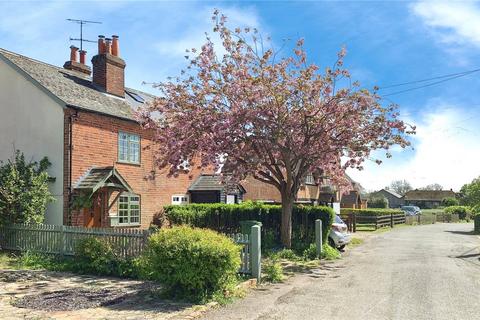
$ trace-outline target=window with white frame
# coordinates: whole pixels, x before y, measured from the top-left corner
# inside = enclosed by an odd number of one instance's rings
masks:
[[[172,195],[172,205],[179,205],[188,204],[189,202],[189,196],[185,194],[175,194],[177,195]]]
[[[118,160],[121,162],[131,163],[138,164],[140,163],[140,136],[135,134],[131,134],[123,132],[119,132],[118,141]]]
[[[123,194],[119,197],[118,208],[118,225],[140,225],[140,196],[132,194]]]
[[[309,173],[309,175],[308,173],[305,179],[305,184],[307,184],[311,185],[315,184],[315,180],[313,174]]]

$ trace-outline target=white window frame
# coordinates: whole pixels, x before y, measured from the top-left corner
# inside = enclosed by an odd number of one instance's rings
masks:
[[[306,175],[305,180],[305,184],[310,185],[315,185],[315,179],[312,173],[310,173]]]
[[[173,194],[171,198],[171,204],[174,205],[184,205],[190,203],[190,198],[188,194]],[[180,199],[175,199],[175,198],[179,198]]]
[[[140,164],[141,158],[141,139],[140,135],[120,131],[118,134],[118,161],[122,163]],[[122,136],[127,136],[124,140]],[[122,145],[125,143],[125,146]]]
[[[140,226],[141,222],[141,199],[140,195],[127,193],[123,193],[119,196],[118,203],[117,214],[118,220],[118,224],[116,225],[123,226]],[[138,206],[138,210],[134,207],[132,206]],[[127,201],[125,203],[124,200],[126,197]],[[122,207],[122,206],[126,204],[126,207]],[[126,219],[126,222],[121,220]],[[138,214],[135,213],[138,211]]]

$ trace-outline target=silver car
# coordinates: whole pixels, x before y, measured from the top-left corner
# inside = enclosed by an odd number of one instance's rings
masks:
[[[408,216],[421,214],[421,211],[419,207],[417,206],[412,206],[408,205],[406,206],[402,206],[401,209],[407,216],[408,214]]]
[[[331,246],[340,250],[343,250],[348,243],[350,242],[351,238],[350,234],[348,232],[348,227],[341,218],[337,215],[335,215],[335,219],[332,225],[329,235],[328,242]]]

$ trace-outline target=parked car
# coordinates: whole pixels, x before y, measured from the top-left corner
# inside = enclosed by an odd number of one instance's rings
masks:
[[[335,219],[332,225],[329,235],[328,242],[331,246],[340,250],[343,250],[348,243],[350,242],[351,238],[350,234],[348,232],[348,227],[341,218],[337,215],[335,215]]]
[[[421,214],[421,209],[417,206],[402,206],[401,209],[406,215],[416,215]]]

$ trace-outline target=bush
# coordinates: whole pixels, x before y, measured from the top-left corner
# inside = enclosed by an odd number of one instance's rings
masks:
[[[403,210],[397,209],[356,209],[342,208],[341,210],[341,214],[345,214],[354,213],[357,215],[373,216],[380,215],[389,215],[393,213],[394,214],[404,214]]]
[[[236,233],[240,231],[240,221],[247,220],[256,220],[262,222],[262,245],[263,249],[268,249],[280,246],[281,205],[270,205],[248,202],[240,204],[193,204],[182,206],[174,205],[165,207],[165,213],[169,221],[174,225],[190,225],[195,227],[212,229],[222,233]],[[335,214],[332,208],[323,206],[295,206],[292,215],[292,247],[297,251],[302,252],[315,238],[315,232],[314,221],[321,218],[323,229],[323,238],[327,239]]]
[[[295,252],[293,250],[289,249],[284,249],[275,253],[274,256],[280,259],[284,259],[294,261],[299,259],[299,258]]]
[[[236,282],[236,275],[240,265],[240,247],[234,243],[230,239],[211,230],[193,228],[182,226],[169,229],[162,229],[150,237],[145,251],[140,259],[139,265],[143,268],[142,275],[148,279],[161,282],[166,288],[167,292],[183,298],[198,300],[208,298],[217,293],[232,289]]]
[[[268,260],[264,261],[262,268],[265,275],[264,280],[275,283],[281,282],[284,278],[283,269],[280,263],[275,259],[270,259],[272,260]]]
[[[17,150],[12,158],[5,163],[0,160],[0,225],[11,223],[39,223],[43,222],[47,205],[54,200],[49,190],[49,176],[46,169],[51,165],[46,157],[39,162],[26,161],[24,154]]]
[[[459,206],[459,200],[455,198],[451,197],[450,197],[442,200],[441,205],[444,207]]]
[[[383,197],[374,197],[370,199],[369,198],[368,205],[369,207],[374,208],[389,208],[389,203],[387,198]]]
[[[73,272],[90,273],[101,275],[110,275],[124,277],[136,277],[138,273],[136,269],[135,260],[131,258],[121,258],[116,255],[113,247],[106,241],[94,237],[90,237],[81,240],[77,245],[75,252],[75,266]]]
[[[454,214],[458,214],[460,220],[469,220],[471,216],[472,213],[470,208],[465,206],[451,206],[444,209],[444,211],[445,213],[450,215]]]
[[[321,259],[330,260],[340,259],[341,255],[337,249],[332,247],[328,244],[324,242],[322,249]],[[316,245],[312,243],[303,253],[303,256],[304,260],[313,260],[317,259],[316,252]]]

